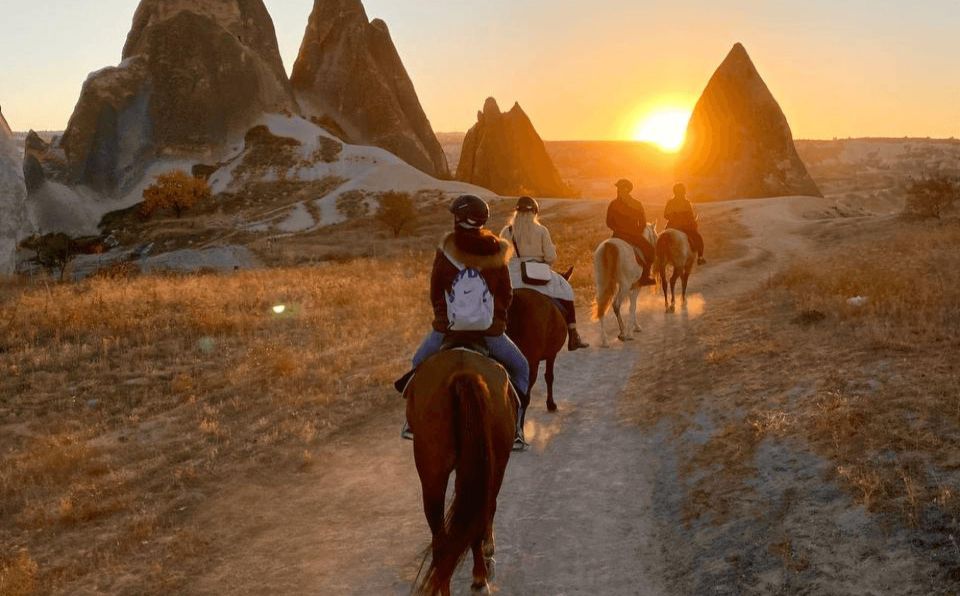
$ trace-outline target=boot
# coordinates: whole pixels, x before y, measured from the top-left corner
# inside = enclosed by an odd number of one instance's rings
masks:
[[[404,391],[407,385],[415,374],[415,370],[411,370],[404,375],[393,384],[397,392],[402,394]]]
[[[578,349],[590,348],[589,344],[583,342],[575,326],[568,329],[568,351],[574,351]]]
[[[649,268],[645,267],[644,268],[642,275],[638,283],[639,287],[650,286],[655,286],[656,282],[650,275]]]

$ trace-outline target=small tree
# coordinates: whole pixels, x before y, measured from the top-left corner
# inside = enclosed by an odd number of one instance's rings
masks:
[[[946,176],[940,175],[913,181],[907,189],[906,212],[924,217],[934,217],[938,219],[953,205],[960,199],[960,183]]]
[[[66,234],[60,233],[51,233],[40,236],[35,236],[23,242],[24,247],[34,250],[35,254],[35,262],[52,274],[55,270],[59,272],[59,280],[63,281],[66,267],[80,251],[78,244]]]
[[[144,217],[151,217],[157,210],[172,209],[178,219],[184,212],[211,197],[211,189],[205,180],[190,175],[180,170],[176,170],[157,177],[154,183],[145,189],[143,193],[144,201],[140,211]]]
[[[395,238],[400,236],[401,232],[406,228],[411,229],[416,225],[417,215],[413,200],[409,194],[395,191],[388,191],[381,196],[377,218],[382,224],[393,232]]]

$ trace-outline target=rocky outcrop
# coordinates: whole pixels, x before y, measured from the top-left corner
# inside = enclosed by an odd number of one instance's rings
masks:
[[[560,197],[573,195],[571,189],[564,183],[546,150],[543,142],[529,118],[519,105],[515,104],[509,112],[502,113],[494,98],[488,98],[482,111],[478,113],[478,121],[468,132],[464,140],[456,176],[459,180],[487,188],[501,195],[529,195],[541,197]]]
[[[335,124],[326,128],[342,131],[349,143],[373,145],[386,149],[420,170],[438,178],[449,178],[446,157],[424,112],[412,82],[402,62],[385,23],[377,18],[370,22],[360,0],[315,0],[298,58],[294,66],[291,81],[305,116],[317,122],[328,120]]]
[[[32,188],[47,178],[69,185],[83,185],[105,195],[119,194],[143,175],[146,165],[157,158],[208,157],[220,152],[232,141],[238,140],[265,112],[296,112],[297,106],[284,71],[271,18],[261,0],[141,0],[123,51],[122,64],[92,73],[83,86],[79,100],[62,139],[45,150],[29,151],[28,175]]]
[[[14,273],[16,262],[16,251],[18,243],[24,236],[27,224],[25,206],[26,191],[22,174],[22,158],[13,140],[11,129],[0,110],[0,277]]]
[[[687,183],[690,196],[695,200],[719,200],[797,195],[822,196],[797,153],[789,125],[779,105],[760,76],[743,46],[737,43],[710,80],[696,105],[688,126],[686,141],[677,165],[677,178]]]

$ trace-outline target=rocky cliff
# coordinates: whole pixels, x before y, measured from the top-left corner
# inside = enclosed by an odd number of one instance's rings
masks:
[[[501,112],[494,98],[488,98],[482,111],[478,112],[478,121],[465,136],[456,175],[456,179],[487,188],[502,195],[529,195],[541,197],[560,197],[573,195],[571,189],[564,183],[546,150],[543,142],[529,118],[519,105],[515,104],[509,112]]]
[[[414,86],[402,62],[385,23],[378,19],[370,21],[360,0],[315,0],[297,61],[294,66],[291,81],[304,115],[342,135],[347,142],[373,145],[386,149],[422,171],[439,178],[449,178],[446,158],[420,103]]]
[[[687,184],[691,198],[702,201],[797,195],[822,196],[797,153],[787,119],[742,45],[737,43],[710,80],[696,105],[688,126],[686,142],[677,165],[677,178]]]

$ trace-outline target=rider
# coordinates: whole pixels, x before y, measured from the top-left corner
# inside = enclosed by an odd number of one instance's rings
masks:
[[[704,252],[704,240],[698,229],[698,218],[690,201],[686,199],[686,189],[684,184],[678,182],[673,188],[674,198],[669,201],[665,208],[664,216],[668,223],[667,228],[680,230],[686,234],[693,249],[698,253],[698,264],[703,265],[706,261],[703,256]]]
[[[630,180],[622,179],[615,184],[619,195],[608,207],[606,224],[613,232],[613,237],[623,240],[633,246],[637,256],[637,261],[643,266],[643,273],[638,283],[642,286],[655,285],[655,281],[650,277],[650,272],[655,256],[655,248],[647,239],[644,234],[647,225],[647,221],[643,205],[630,194],[634,187]]]
[[[434,259],[430,285],[430,295],[434,313],[433,327],[412,359],[414,370],[427,359],[441,350],[451,325],[447,315],[447,295],[460,271],[454,260],[465,267],[478,269],[493,297],[493,323],[483,334],[486,346],[492,358],[503,364],[517,393],[522,397],[527,394],[529,382],[529,365],[523,354],[506,335],[507,315],[512,298],[512,289],[508,267],[511,246],[483,227],[489,218],[489,208],[483,200],[473,195],[463,195],[453,201],[448,210],[454,215],[454,230],[443,238]],[[402,392],[407,382],[414,375],[412,370],[395,384],[397,389]]]
[[[548,229],[538,221],[539,206],[535,200],[527,196],[519,198],[515,211],[508,225],[500,234],[501,238],[512,243],[515,249],[515,258],[511,260],[509,266],[513,288],[525,287],[538,291],[555,300],[559,305],[568,325],[568,350],[573,351],[590,346],[581,340],[577,330],[573,288],[563,276],[553,272],[550,282],[544,285],[530,285],[523,282],[521,267],[522,261],[538,261],[551,265],[556,261],[557,252]]]

